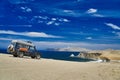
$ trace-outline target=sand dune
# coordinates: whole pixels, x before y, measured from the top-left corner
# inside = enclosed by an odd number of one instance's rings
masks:
[[[0,54],[0,80],[120,80],[120,63],[112,63],[114,62],[108,63],[104,63],[86,62],[76,62],[64,61],[48,59],[43,59],[43,58],[39,60],[33,59],[27,57],[21,58],[16,58],[11,55],[7,54]]]

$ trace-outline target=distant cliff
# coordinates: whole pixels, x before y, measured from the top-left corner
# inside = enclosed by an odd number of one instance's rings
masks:
[[[83,52],[87,52],[92,50],[84,48],[74,47],[69,47],[65,48],[59,48],[54,50],[61,51],[72,51]]]

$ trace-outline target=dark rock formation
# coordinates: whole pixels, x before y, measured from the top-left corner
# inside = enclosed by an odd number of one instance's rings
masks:
[[[101,53],[93,53],[81,52],[78,56],[78,57],[88,59],[94,59],[94,60],[98,59],[99,56],[103,54]]]

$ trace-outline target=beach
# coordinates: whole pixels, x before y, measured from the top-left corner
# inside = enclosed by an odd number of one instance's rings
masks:
[[[120,63],[118,62],[99,63],[97,62],[79,62],[65,61],[61,60],[47,59],[41,58],[40,60],[34,59],[29,58],[31,57],[27,57],[21,58],[11,56],[13,55],[0,53],[0,80],[120,80]]]

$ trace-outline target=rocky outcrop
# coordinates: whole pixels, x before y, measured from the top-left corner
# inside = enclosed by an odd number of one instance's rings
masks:
[[[83,58],[89,59],[100,60],[98,59],[103,60],[103,62],[108,62],[112,60],[120,60],[120,50],[100,50],[98,51],[93,51],[85,52],[81,52],[78,56],[78,57]]]
[[[78,57],[88,59],[92,59],[97,60],[100,55],[102,55],[102,53],[91,53],[85,52],[81,52],[78,56]]]

